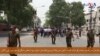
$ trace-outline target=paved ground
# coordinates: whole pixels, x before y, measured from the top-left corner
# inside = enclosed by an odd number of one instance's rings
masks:
[[[7,37],[9,32],[8,31],[2,32],[4,31],[1,32],[0,30],[0,38],[3,37]],[[26,36],[29,32],[21,32],[20,35],[22,36]]]
[[[33,36],[32,37],[31,33],[29,33],[25,36],[21,36],[21,41],[22,47],[66,47],[66,44],[65,37],[56,37],[56,45],[52,45],[51,40],[51,38],[49,37],[40,37],[39,35],[38,39],[38,42],[36,43],[34,43]],[[52,54],[54,55],[48,54],[18,54],[18,56],[99,56],[99,54],[91,54],[93,55],[89,54],[84,54],[86,55],[80,54],[74,54],[76,55],[72,54]],[[80,39],[75,38],[75,41],[72,42],[73,47],[86,47],[87,43],[86,36],[85,35],[79,38]],[[0,40],[0,47],[6,47],[7,43],[7,37],[1,37]],[[99,44],[98,37],[95,37],[95,47],[99,47]],[[1,54],[0,56],[10,56],[7,54]],[[75,37],[76,37],[76,36],[75,35]]]

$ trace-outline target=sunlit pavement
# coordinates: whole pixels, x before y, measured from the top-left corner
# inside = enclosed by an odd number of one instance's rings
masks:
[[[65,37],[56,37],[56,43],[57,44],[53,45],[52,46],[51,37],[42,37],[38,36],[38,41],[36,44],[33,39],[32,33],[29,33],[25,36],[21,36],[21,46],[24,47],[66,47],[66,42]],[[75,47],[86,47],[87,43],[87,39],[85,35],[81,37],[80,36],[78,40],[76,36],[73,37],[75,37],[73,43],[72,41],[72,46]],[[18,56],[74,56],[72,55],[76,56],[78,55],[76,55],[72,54],[74,55],[62,54],[57,55],[59,54],[50,55],[52,54],[18,54]],[[2,37],[1,39],[0,37],[0,47],[6,47],[7,43],[7,38],[6,37]],[[100,38],[96,37],[95,38],[95,47],[99,47],[99,40],[98,39]],[[87,55],[77,54],[80,56],[99,56],[99,54],[95,54],[93,55],[94,54],[91,55],[87,54],[89,55],[85,54]],[[2,55],[4,54],[0,55],[1,56],[10,56],[8,55],[4,55],[6,54]]]

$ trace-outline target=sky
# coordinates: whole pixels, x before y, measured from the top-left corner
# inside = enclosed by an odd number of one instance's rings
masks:
[[[52,3],[52,0],[33,0],[31,4],[33,7],[34,8],[37,10],[37,15],[40,19],[42,22],[41,26],[42,25],[45,23],[46,17],[45,18],[46,14],[46,13],[49,9],[49,7]],[[84,4],[92,3],[96,3],[96,7],[100,6],[100,0],[65,0],[65,1],[70,3],[73,2],[78,2],[79,1],[83,3],[83,4],[86,3]],[[88,12],[89,8],[88,10],[88,6],[85,6],[84,10],[86,11],[84,12]],[[97,9],[95,8],[94,8],[95,10]]]

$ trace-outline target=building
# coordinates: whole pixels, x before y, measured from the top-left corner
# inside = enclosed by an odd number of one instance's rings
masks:
[[[92,11],[92,24],[91,28],[95,30],[96,33],[99,33],[100,31],[100,6],[99,8],[98,6],[97,11]],[[91,17],[90,13],[86,13],[88,14],[85,14],[86,24],[86,29],[89,30],[90,28],[90,17]]]
[[[41,27],[41,21],[39,17],[37,16],[32,17],[35,19],[33,19],[34,23],[34,27]]]

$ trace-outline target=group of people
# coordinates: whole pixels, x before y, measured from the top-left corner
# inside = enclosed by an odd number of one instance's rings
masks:
[[[63,34],[65,34],[66,38],[66,43],[67,47],[72,47],[72,43],[71,45],[72,39],[74,42],[74,34],[71,28],[67,28],[67,32],[65,29],[65,32]],[[94,47],[95,39],[95,34],[93,30],[94,29],[91,29],[87,31],[87,47]],[[56,38],[58,34],[57,33],[57,29],[55,28],[51,28],[51,32],[50,30],[49,35],[50,35],[52,40],[52,44],[55,44]],[[37,42],[38,30],[36,27],[34,30],[34,41]],[[78,34],[74,33],[77,35],[77,38],[81,37],[81,30],[79,30],[79,37]],[[100,34],[98,34],[99,35],[100,37]],[[63,33],[59,33],[61,34]],[[42,31],[43,31],[43,30],[42,29]],[[43,35],[43,32],[42,33]],[[100,38],[99,37],[99,39],[100,39]],[[99,40],[99,42],[100,42],[100,41]]]
[[[52,28],[39,28],[39,32],[42,38],[43,37],[49,37],[51,34]],[[56,36],[64,37],[66,32],[66,29],[55,28],[55,32]]]
[[[62,36],[66,35],[66,30],[64,31],[59,30],[56,28],[46,29],[42,29],[39,31],[38,32],[38,28],[36,28],[33,30],[34,36],[33,34],[34,38],[34,42],[37,42],[37,38],[40,32],[41,36],[42,37],[46,37],[47,35],[47,37],[51,36],[52,40],[52,44],[55,44],[56,38],[56,36],[60,35],[60,37],[64,37]]]
[[[8,39],[8,45],[6,46],[11,47],[17,47],[17,46],[21,47],[20,35],[16,30],[16,26],[13,26],[11,29],[11,30],[8,35],[9,36]],[[94,47],[95,39],[95,35],[93,31],[94,30],[88,30],[87,35],[87,47]],[[67,47],[72,47],[72,43],[71,45],[72,40],[74,40],[74,36],[72,35],[74,35],[71,28],[67,28],[67,30],[65,34],[66,36],[66,43]],[[56,44],[55,41],[56,41],[56,37],[57,33],[56,35],[56,29],[55,28],[51,28],[51,30],[50,35],[52,40],[52,44]],[[36,27],[34,30],[33,28],[33,32],[34,34],[33,33],[34,42],[37,42],[38,34],[38,29]],[[18,56],[15,54],[9,54],[12,56]],[[99,35],[100,37],[100,34],[98,34]],[[99,39],[100,39],[100,38],[99,37]],[[100,41],[99,40],[99,42],[100,42]],[[18,46],[18,44],[19,44],[19,45]]]

